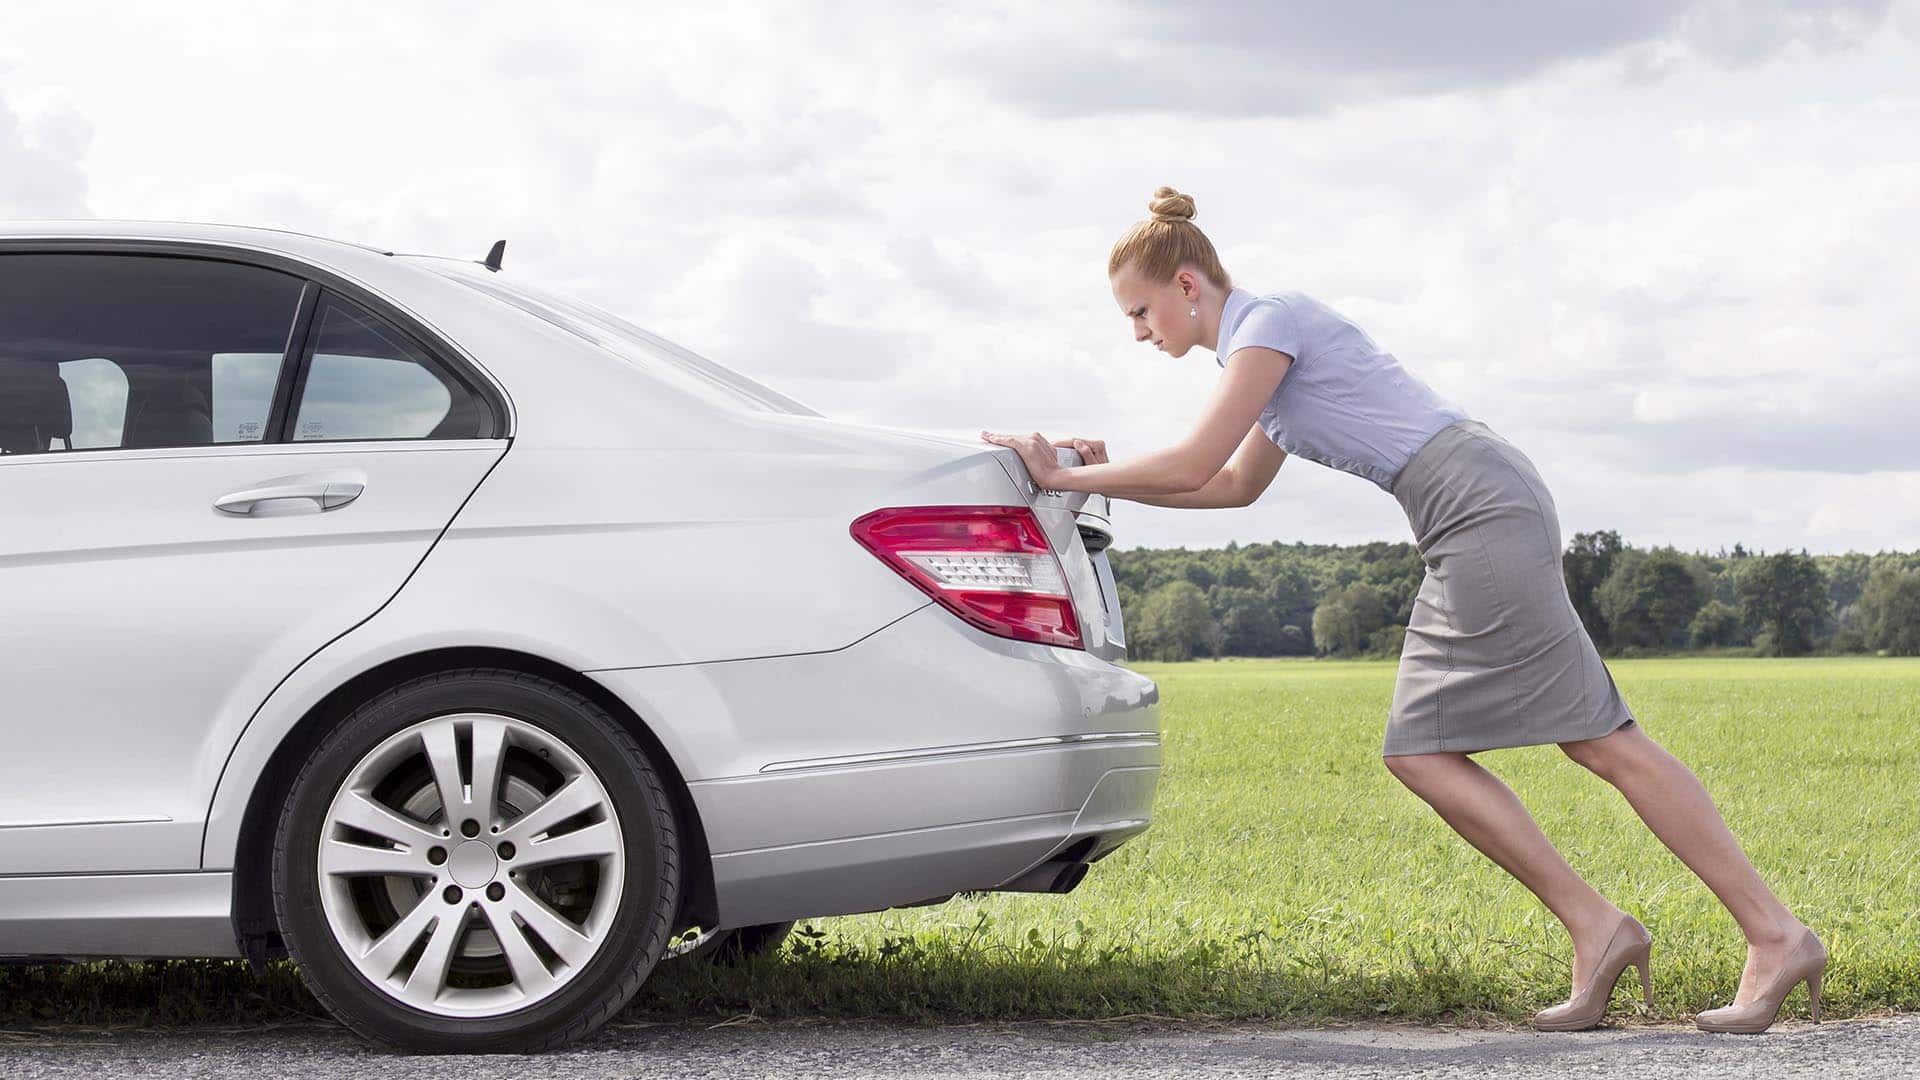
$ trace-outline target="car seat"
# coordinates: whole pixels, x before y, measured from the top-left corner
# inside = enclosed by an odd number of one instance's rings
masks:
[[[71,401],[66,383],[53,363],[0,359],[0,453],[35,453],[49,451],[52,440],[59,439],[66,449],[71,449],[72,419]]]

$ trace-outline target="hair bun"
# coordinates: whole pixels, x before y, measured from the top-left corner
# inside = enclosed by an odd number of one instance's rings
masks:
[[[1189,195],[1184,194],[1173,188],[1164,186],[1157,188],[1149,205],[1153,220],[1163,222],[1191,222],[1195,215],[1195,200]]]

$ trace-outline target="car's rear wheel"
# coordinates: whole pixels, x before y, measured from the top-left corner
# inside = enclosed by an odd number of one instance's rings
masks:
[[[474,670],[428,676],[396,687],[355,709],[314,751],[293,786],[276,835],[273,873],[276,910],[284,938],[309,987],[342,1021],[364,1035],[406,1049],[433,1052],[527,1051],[557,1047],[598,1027],[628,1001],[663,954],[680,887],[679,843],[670,803],[656,768],[630,734],[591,700],[548,680],[510,671]]]

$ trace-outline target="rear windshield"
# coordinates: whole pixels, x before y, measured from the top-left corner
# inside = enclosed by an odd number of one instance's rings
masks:
[[[723,396],[736,404],[760,411],[809,416],[824,415],[763,384],[701,356],[592,305],[519,282],[468,273],[463,268],[434,266],[435,271],[517,308],[643,368],[690,379],[702,388],[721,391]]]

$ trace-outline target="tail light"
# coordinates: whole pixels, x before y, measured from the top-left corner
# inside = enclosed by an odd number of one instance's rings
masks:
[[[915,586],[971,624],[998,636],[1072,648],[1085,647],[1063,569],[1031,509],[1017,506],[934,506],[885,508],[864,515],[850,524],[853,537]]]

